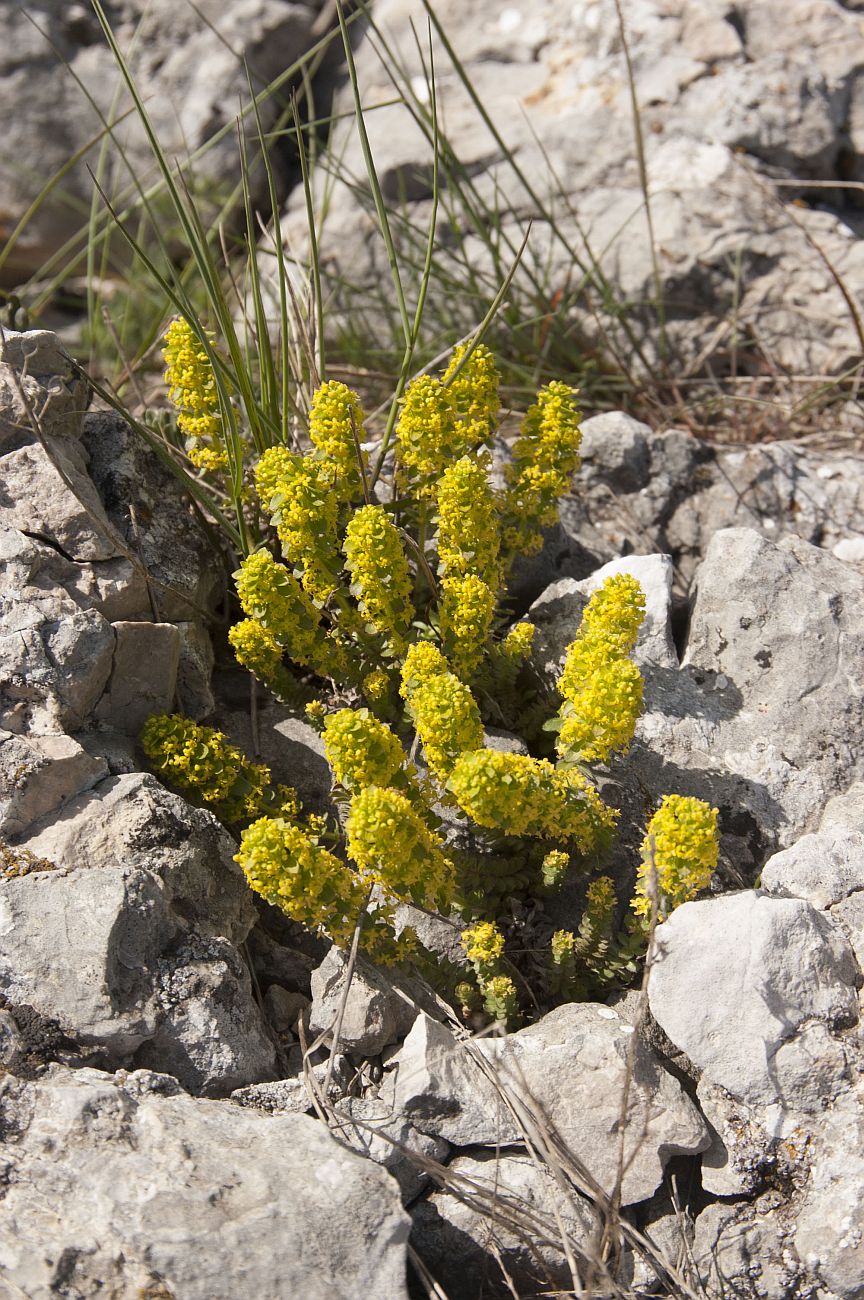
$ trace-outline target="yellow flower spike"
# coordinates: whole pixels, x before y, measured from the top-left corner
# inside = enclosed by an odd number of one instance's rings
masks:
[[[357,599],[360,611],[374,631],[386,638],[391,648],[397,653],[401,650],[414,614],[411,602],[411,581],[408,565],[400,535],[386,511],[378,505],[369,505],[355,511],[347,527],[343,548],[351,581],[351,593]]]
[[[500,531],[493,492],[489,483],[485,457],[465,456],[446,468],[436,485],[435,491],[438,526],[437,545],[440,574],[445,577],[460,577],[475,573],[496,590],[499,584],[497,561]]]
[[[484,1010],[492,1020],[507,1025],[515,1022],[518,1012],[518,998],[516,986],[509,976],[498,974],[486,981],[483,988],[484,1002]]]
[[[247,557],[233,576],[241,605],[245,614],[262,625],[296,663],[313,668],[324,675],[342,676],[344,669],[342,657],[321,628],[319,611],[290,572],[265,550],[260,550]]]
[[[436,676],[450,671],[448,663],[437,647],[430,642],[425,641],[412,644],[408,647],[402,667],[401,674],[400,696],[409,702],[414,691]]]
[[[281,475],[275,482],[271,500],[272,519],[276,526],[284,558],[292,565],[301,569],[303,587],[313,599],[323,605],[339,585],[338,573],[342,565],[338,550],[337,527],[339,502],[328,480],[328,474],[322,462],[311,456],[296,456],[292,464],[283,466]]]
[[[558,381],[554,381],[538,392],[536,403],[530,407],[523,420],[520,434],[513,447],[511,463],[507,469],[507,488],[504,501],[505,522],[503,540],[510,562],[518,553],[531,554],[540,550],[543,542],[542,529],[554,523],[558,514],[558,499],[569,490],[572,476],[580,464],[579,449],[581,442],[580,412],[577,402],[577,391]]]
[[[464,577],[444,578],[442,585],[442,598],[440,606],[440,627],[447,655],[459,675],[467,679],[472,675],[483,659],[488,647],[490,630],[494,617],[496,602],[495,593],[479,578],[470,574]]]
[[[453,768],[448,784],[461,808],[480,825],[512,835],[524,835],[563,840],[572,839],[583,854],[594,850],[614,827],[618,811],[604,805],[591,783],[578,770],[558,771],[548,761],[527,756],[484,749],[460,754]]]
[[[363,692],[368,700],[374,704],[380,704],[387,700],[390,692],[391,682],[389,675],[384,670],[373,670],[365,675],[361,683]]]
[[[357,447],[366,440],[363,411],[358,396],[342,382],[326,381],[316,390],[311,403],[309,417],[309,432],[312,443],[326,459],[325,464],[330,484],[339,500],[346,501],[361,494],[362,482]],[[366,454],[361,451],[364,473],[368,466]]]
[[[325,752],[337,782],[349,790],[358,790],[370,785],[387,786],[402,767],[405,756],[401,743],[388,726],[377,719],[366,709],[343,709],[328,716],[323,731]]]
[[[501,645],[501,652],[510,660],[516,663],[521,663],[527,660],[531,653],[536,630],[535,625],[526,621],[514,625],[508,632]]]
[[[557,966],[563,966],[573,961],[576,941],[573,933],[565,930],[559,930],[553,934],[550,944],[553,963]]]
[[[637,870],[636,894],[631,905],[636,914],[647,917],[651,914],[651,893],[656,879],[660,919],[665,919],[674,908],[692,899],[699,891],[708,887],[717,864],[719,850],[718,811],[706,802],[693,797],[667,795],[649,823],[642,847],[642,860]]]
[[[452,379],[470,345],[466,343],[455,347],[450,362],[441,380],[448,390],[464,431],[465,442],[470,448],[490,441],[494,433],[500,409],[499,378],[493,355],[485,345],[477,345],[456,377]]]
[[[572,699],[584,688],[593,673],[612,659],[620,659],[630,655],[635,646],[645,611],[645,596],[637,579],[626,573],[609,576],[593,595],[586,606],[576,637],[568,649],[558,688],[564,699]]]
[[[318,844],[306,830],[287,819],[263,817],[254,822],[243,832],[239,850],[235,858],[243,870],[251,887],[267,901],[283,910],[289,917],[310,929],[327,935],[339,946],[346,947],[350,944],[357,921],[367,897],[367,886],[344,862]]]
[[[491,967],[497,964],[503,954],[505,945],[504,937],[492,922],[479,922],[463,930],[460,941],[469,961],[479,967]]]
[[[268,516],[272,515],[272,500],[281,481],[290,474],[299,458],[297,454],[282,446],[275,446],[265,450],[260,457],[254,471],[256,491],[263,509]]]
[[[229,629],[228,639],[240,664],[266,684],[277,679],[282,667],[283,650],[271,633],[257,620],[251,618],[242,620]]]
[[[217,385],[209,357],[197,333],[185,319],[177,318],[170,323],[164,335],[162,351],[166,365],[165,376],[170,400],[178,412],[177,426],[187,436],[187,453],[192,464],[211,473],[227,466],[228,460],[224,445],[224,437]]]
[[[625,752],[631,743],[642,707],[643,693],[643,679],[639,669],[629,658],[606,663],[594,672],[583,690],[569,697],[569,707],[573,711],[565,717],[556,742],[557,751],[562,758],[576,757],[585,762],[607,762],[612,751]]]
[[[452,461],[462,455],[467,449],[464,430],[450,393],[436,377],[422,374],[408,386],[396,427],[397,439],[397,457],[401,468],[417,478],[417,493],[422,497],[431,495],[434,489],[434,481]]]
[[[405,796],[394,789],[369,786],[353,796],[346,825],[348,853],[368,881],[379,885],[386,896],[434,910],[447,906],[452,891],[453,864],[445,855],[443,842],[431,832]]]
[[[446,779],[462,751],[478,748],[483,742],[483,729],[479,709],[469,688],[454,674],[448,671],[435,673],[412,691],[407,703],[407,709],[414,722],[429,769],[440,780]]]
[[[270,771],[266,766],[253,763],[220,732],[200,725],[178,715],[153,715],[147,720],[141,733],[141,744],[155,772],[178,788],[202,801],[223,821],[234,822],[257,815],[269,801]]]
[[[565,851],[552,849],[544,856],[541,866],[541,876],[544,887],[554,890],[560,888],[563,883],[570,864],[570,856]]]

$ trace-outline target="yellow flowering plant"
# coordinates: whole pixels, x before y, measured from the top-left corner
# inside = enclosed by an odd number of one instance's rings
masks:
[[[237,661],[288,706],[306,691],[306,717],[322,737],[339,818],[306,817],[291,792],[273,788],[266,768],[248,761],[221,734],[174,717],[150,719],[141,740],[155,770],[242,831],[237,858],[254,890],[301,923],[346,947],[355,936],[377,961],[430,962],[411,928],[397,925],[400,906],[464,917],[463,951],[476,983],[460,985],[459,1005],[512,1025],[520,1014],[518,943],[511,963],[504,950],[514,930],[512,902],[535,892],[554,896],[571,872],[591,872],[612,844],[619,812],[602,799],[588,766],[627,751],[642,707],[642,676],[632,658],[645,607],[640,584],[626,574],[608,578],[591,597],[560,674],[558,711],[531,667],[534,626],[525,618],[508,627],[504,606],[508,575],[519,554],[535,554],[579,463],[580,419],[576,392],[559,381],[542,388],[526,414],[496,488],[490,452],[501,414],[497,370],[487,347],[460,344],[441,373],[409,382],[377,448],[358,396],[342,382],[323,380],[309,400],[305,448],[296,435],[256,448],[239,502],[243,515],[235,589],[242,616],[227,633]],[[549,997],[577,997],[618,977],[644,939],[644,918],[657,897],[661,916],[700,886],[713,866],[714,824],[689,801],[671,797],[650,824],[629,923],[615,938],[616,895],[609,876],[592,880],[577,930],[556,930],[544,949]],[[168,381],[192,464],[212,479],[226,469],[224,391],[212,368],[215,344],[184,322],[174,322],[165,338]],[[487,725],[521,722],[528,752],[505,752],[489,744]],[[556,733],[554,754],[539,723]]]

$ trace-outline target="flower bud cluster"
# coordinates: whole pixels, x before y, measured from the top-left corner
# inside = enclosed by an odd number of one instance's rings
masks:
[[[487,651],[496,605],[496,595],[482,579],[472,574],[459,577],[446,577],[441,584],[443,593],[440,605],[440,628],[445,651],[457,674],[464,679],[469,679],[480,665]]]
[[[147,720],[141,734],[141,744],[154,770],[178,788],[206,804],[219,817],[228,822],[235,822],[257,815],[273,797],[268,767],[251,762],[218,731],[197,724],[179,715],[153,715]],[[282,802],[297,804],[294,792],[283,788],[276,793]]]
[[[628,574],[611,575],[594,594],[586,607],[578,633],[568,650],[558,687],[564,699],[557,748],[562,758],[605,762],[613,751],[624,751],[630,745],[642,706],[643,682],[640,670],[627,656],[632,652],[644,614],[645,598],[638,581]]]
[[[403,667],[401,692],[422,744],[427,764],[438,780],[446,780],[462,751],[478,748],[483,742],[483,727],[478,707],[470,690],[446,665],[446,661],[437,649],[428,643],[420,643],[410,648]]]
[[[298,664],[309,666],[326,675],[340,675],[343,669],[339,652],[321,628],[319,611],[291,573],[265,550],[260,550],[247,557],[233,576],[241,605],[245,614],[261,626],[288,654]],[[264,639],[259,637],[259,645],[263,647]],[[247,632],[245,636],[251,639],[253,633]]]
[[[438,527],[436,540],[439,572],[443,578],[463,577],[468,574],[476,574],[490,587],[497,589],[499,582],[497,559],[500,541],[500,527],[496,511],[496,504],[488,478],[486,457],[465,455],[445,469],[436,486],[436,504]]]
[[[348,853],[368,882],[378,884],[386,896],[431,909],[446,907],[452,894],[453,864],[445,855],[443,843],[429,829],[406,796],[395,789],[369,786],[353,796],[346,825]]]
[[[377,719],[366,709],[355,710],[346,708],[328,716],[323,729],[323,737],[326,756],[338,783],[351,792],[371,785],[389,786],[397,773],[401,770],[405,756],[401,743],[387,725]]]
[[[322,383],[313,396],[309,414],[309,433],[311,441],[324,458],[322,462],[325,478],[333,495],[341,501],[349,501],[362,492],[362,476],[368,468],[366,453],[361,449],[366,437],[363,412],[358,396],[343,383],[333,380]]]
[[[443,376],[443,383],[455,408],[466,447],[470,449],[490,441],[495,431],[500,410],[499,377],[493,355],[485,345],[480,344],[473,348],[467,360],[462,363],[471,343],[457,345]]]
[[[251,887],[267,901],[279,907],[288,915],[311,930],[325,932],[337,945],[348,946],[367,897],[367,887],[357,875],[349,870],[344,862],[318,843],[314,836],[294,822],[285,818],[264,817],[253,822],[243,833],[239,850],[235,858],[243,870]]]
[[[311,456],[295,455],[280,447],[265,451],[259,462],[256,474],[256,484],[263,504],[270,513],[272,522],[276,527],[284,558],[302,573],[302,584],[312,599],[322,604],[326,602],[339,585],[340,560],[337,541],[338,501],[332,485],[333,476],[326,462]]]
[[[638,915],[650,917],[652,909],[652,898],[656,897],[660,919],[665,919],[674,908],[692,899],[700,891],[708,887],[717,864],[719,851],[718,810],[698,798],[672,794],[664,797],[659,808],[650,821],[641,848],[642,860],[637,870],[636,893],[631,905]]]
[[[460,754],[448,784],[461,808],[481,826],[502,830],[507,834],[566,840],[573,839],[582,853],[595,850],[615,824],[618,812],[605,806],[589,781],[577,770],[558,770],[545,760],[485,749]]]
[[[562,382],[554,381],[538,392],[536,403],[530,407],[523,420],[520,433],[513,447],[511,462],[506,469],[507,487],[504,504],[505,521],[503,543],[510,559],[520,553],[533,554],[541,549],[543,541],[542,530],[557,520],[558,499],[569,490],[571,478],[580,465],[579,449],[581,442],[580,412],[576,400],[577,392]]]
[[[366,505],[354,513],[347,527],[343,548],[351,581],[350,590],[371,630],[385,638],[392,653],[401,653],[413,616],[410,573],[403,545],[398,531],[386,511],[378,505]]]
[[[211,472],[224,468],[227,464],[218,391],[211,361],[198,334],[186,320],[178,318],[170,323],[164,335],[162,351],[166,365],[165,376],[169,397],[178,412],[177,426],[187,437],[187,453],[192,464],[203,470]]]

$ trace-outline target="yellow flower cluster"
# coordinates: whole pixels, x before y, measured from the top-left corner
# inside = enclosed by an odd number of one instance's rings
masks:
[[[446,652],[458,675],[464,678],[470,678],[482,661],[487,650],[496,604],[496,595],[482,579],[472,574],[461,577],[446,577],[442,583],[442,597],[440,605],[440,628]]]
[[[536,630],[535,625],[527,621],[523,621],[512,626],[500,646],[501,653],[508,659],[516,663],[521,663],[529,658],[532,648]]]
[[[401,692],[422,744],[427,764],[434,775],[440,780],[446,779],[458,757],[464,750],[478,748],[483,742],[483,728],[478,707],[468,687],[446,667],[446,662],[435,648],[426,642],[410,648],[403,667]]]
[[[346,825],[348,853],[369,881],[379,884],[385,895],[430,909],[446,908],[452,891],[453,863],[444,855],[442,842],[431,832],[405,796],[394,789],[369,786],[353,796]]]
[[[592,852],[614,826],[618,813],[603,804],[594,788],[577,770],[558,771],[547,760],[538,760],[527,756],[484,749],[460,754],[450,776],[449,785],[462,809],[480,825],[502,831],[509,835],[525,835],[564,840],[573,839],[582,853]]]
[[[294,455],[281,446],[264,451],[256,470],[256,488],[276,527],[284,558],[293,566],[301,569],[303,586],[313,599],[324,604],[339,584],[338,573],[340,565],[337,546],[338,501],[332,487],[332,475],[325,462],[312,456]]]
[[[367,466],[366,453],[357,449],[366,439],[363,413],[358,396],[342,382],[326,381],[316,390],[311,403],[309,417],[309,433],[312,443],[326,459],[322,462],[330,488],[339,500],[347,501],[361,492],[362,486],[360,464],[361,457],[365,474]]]
[[[504,503],[505,521],[503,543],[511,559],[518,553],[533,554],[542,548],[542,530],[556,521],[558,499],[568,491],[573,474],[580,465],[579,450],[581,440],[580,413],[576,399],[578,392],[558,380],[539,390],[536,403],[530,407],[523,420],[520,433],[513,447],[511,462],[507,469],[507,489]]]
[[[516,987],[512,979],[506,975],[501,974],[490,977],[483,985],[484,1009],[491,1019],[504,1025],[512,1024],[516,1019],[518,1011],[518,997]]]
[[[282,670],[283,650],[275,638],[263,625],[253,618],[248,618],[240,621],[229,629],[228,640],[240,665],[256,676],[262,683],[276,685]]]
[[[470,448],[489,441],[494,433],[500,409],[499,378],[493,355],[485,345],[479,344],[473,350],[463,366],[462,361],[470,345],[466,342],[454,348],[450,362],[443,375],[443,384],[447,388],[461,424],[466,445]]]
[[[166,365],[165,378],[170,399],[178,411],[177,426],[187,437],[187,451],[190,461],[198,468],[211,472],[226,467],[228,460],[225,450],[218,391],[212,365],[199,336],[186,320],[179,317],[170,323],[165,333],[162,350]]]
[[[611,660],[628,657],[634,648],[645,610],[645,597],[638,580],[626,573],[607,577],[590,599],[584,611],[578,633],[568,650],[558,688],[566,698],[579,692],[593,673]]]
[[[351,581],[351,593],[357,600],[361,612],[372,630],[385,638],[394,654],[401,651],[413,618],[410,572],[399,532],[383,507],[368,504],[354,513],[347,527],[343,548]]]
[[[378,669],[365,674],[362,683],[363,692],[368,700],[374,704],[380,704],[387,700],[390,692],[391,683],[390,678],[385,671]]]
[[[562,885],[570,864],[570,855],[560,850],[552,849],[544,857],[541,864],[541,877],[544,887],[551,890],[558,889]]]
[[[260,550],[247,557],[233,576],[241,605],[245,614],[262,626],[296,663],[313,668],[324,675],[341,674],[344,670],[340,654],[321,628],[319,611],[291,573],[265,550]]]
[[[627,656],[632,652],[644,614],[645,598],[638,581],[628,574],[610,576],[594,594],[586,607],[578,633],[568,650],[558,687],[565,701],[561,713],[562,723],[557,742],[557,749],[562,758],[605,762],[613,751],[624,751],[630,744],[642,706],[643,682],[640,670]]]
[[[642,860],[637,871],[636,893],[631,905],[635,912],[644,917],[651,916],[652,896],[656,889],[660,919],[665,919],[674,908],[690,900],[700,891],[708,887],[717,864],[719,848],[718,810],[698,798],[676,795],[667,795],[649,823],[642,847]]]
[[[416,491],[422,497],[430,496],[434,488],[434,481],[452,461],[462,455],[466,449],[463,429],[460,424],[457,411],[449,392],[437,377],[422,374],[408,386],[396,427],[398,440],[397,457],[403,473],[416,478]]]
[[[342,947],[349,944],[367,896],[367,887],[340,859],[318,844],[310,834],[291,820],[265,817],[255,821],[243,832],[239,850],[235,858],[243,870],[251,887],[267,901],[277,906],[293,919],[314,931],[321,931]]]
[[[497,561],[500,535],[495,503],[484,458],[475,455],[462,457],[444,471],[436,486],[436,502],[438,526],[437,545],[439,573],[444,577],[460,577],[469,574],[477,574],[491,587],[497,589],[499,582]]]
[[[251,762],[218,731],[199,725],[179,715],[153,715],[147,720],[141,733],[141,744],[154,770],[178,788],[204,802],[224,821],[234,822],[257,815],[272,797],[269,768]],[[282,790],[276,792],[283,800],[289,799],[293,792]]]
[[[585,762],[606,762],[613,751],[626,751],[632,739],[642,706],[643,680],[639,668],[629,659],[613,660],[595,672],[584,689],[567,701],[574,712],[565,717],[557,742],[558,752],[563,756],[576,755]]]
[[[401,770],[405,754],[399,741],[387,725],[377,719],[366,709],[351,710],[346,708],[328,716],[323,731],[325,752],[337,782],[352,791],[372,785],[388,786],[397,772]]]
[[[461,937],[461,943],[470,962],[480,968],[487,968],[496,966],[503,954],[505,944],[504,937],[493,923],[487,922],[479,922],[463,930]]]

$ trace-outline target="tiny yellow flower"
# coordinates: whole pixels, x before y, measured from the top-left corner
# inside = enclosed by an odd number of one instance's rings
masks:
[[[698,798],[667,794],[649,823],[642,847],[642,860],[637,871],[636,895],[632,901],[633,911],[643,916],[651,915],[651,896],[656,884],[660,918],[665,919],[674,908],[691,899],[700,891],[708,887],[717,864],[719,849],[718,810]]]

